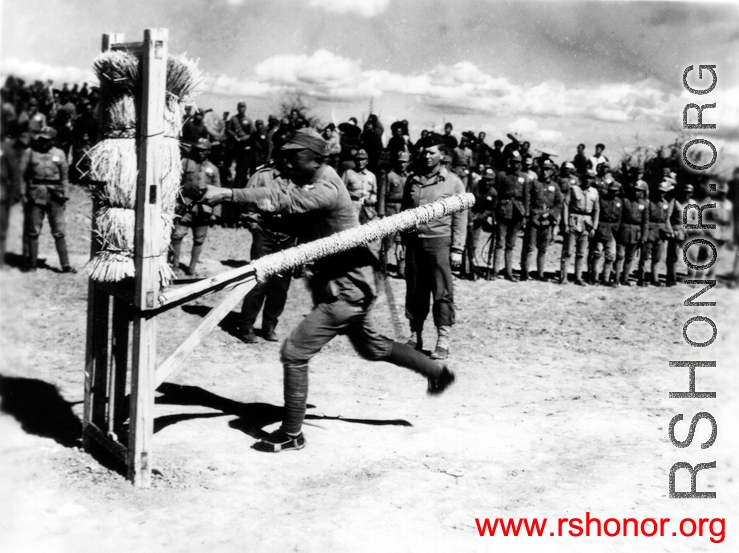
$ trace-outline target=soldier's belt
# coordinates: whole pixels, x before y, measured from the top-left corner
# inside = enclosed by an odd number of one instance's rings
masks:
[[[37,180],[35,179],[30,182],[30,186],[34,186],[55,185],[61,185],[61,180]]]

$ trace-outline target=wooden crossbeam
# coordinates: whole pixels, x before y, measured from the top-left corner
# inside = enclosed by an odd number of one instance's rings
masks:
[[[157,308],[161,310],[170,308],[194,300],[207,294],[221,290],[240,281],[255,280],[255,272],[253,268],[248,265],[226,271],[212,277],[203,279],[197,282],[169,290],[163,292],[159,294]]]

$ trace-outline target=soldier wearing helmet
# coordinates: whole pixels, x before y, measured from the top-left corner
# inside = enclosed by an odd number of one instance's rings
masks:
[[[382,217],[396,214],[400,212],[405,183],[409,175],[408,169],[410,162],[410,154],[404,150],[396,153],[390,170],[380,184],[378,207],[378,215]],[[403,279],[405,271],[405,249],[401,242],[400,234],[388,236],[383,239],[383,256],[382,263],[386,262],[387,252],[394,247],[394,254],[396,261],[396,275]]]
[[[616,241],[616,235],[621,223],[623,208],[623,199],[617,196],[621,189],[620,183],[611,179],[603,193],[599,193],[600,216],[595,235],[590,242],[590,279],[592,284],[598,283],[600,259],[605,257],[601,283],[608,286],[612,284],[610,279],[616,255],[617,246]]]
[[[660,286],[658,271],[658,265],[662,260],[668,239],[673,235],[672,229],[669,219],[671,207],[671,202],[666,199],[666,194],[674,189],[675,181],[669,177],[665,177],[662,182],[658,185],[656,197],[648,202],[649,224],[648,231],[645,238],[640,258],[638,276],[639,284],[647,287],[650,283],[655,286]],[[645,275],[646,263],[651,260],[651,266],[650,281],[646,280]]]
[[[194,275],[207,235],[209,223],[220,216],[220,206],[212,208],[199,202],[208,186],[220,187],[219,170],[207,159],[211,146],[209,140],[201,137],[197,142],[189,143],[190,149],[182,164],[181,190],[176,209],[176,217],[174,229],[171,238],[171,259],[173,268],[177,274],[180,270],[180,260],[182,241],[191,228],[193,232],[193,244],[189,265],[184,272],[188,275]]]
[[[24,151],[20,161],[19,171],[22,178],[22,193],[25,197],[24,237],[25,269],[34,272],[37,267],[39,237],[42,229],[44,217],[48,215],[49,221],[63,273],[76,273],[70,262],[65,236],[66,225],[65,216],[65,205],[68,200],[67,191],[69,185],[67,160],[63,151],[55,147],[56,130],[50,127],[44,126],[34,134],[30,149]]]
[[[529,211],[530,178],[522,169],[522,155],[515,149],[510,155],[508,162],[508,170],[497,175],[495,185],[498,194],[495,214],[496,218],[495,251],[493,270],[493,276],[497,276],[498,272],[503,264],[503,252],[505,247],[505,278],[514,282],[513,271],[513,255],[518,235],[518,231],[528,217]]]
[[[535,248],[537,249],[537,271],[536,276],[538,280],[545,280],[544,273],[547,249],[553,238],[553,230],[559,221],[563,202],[563,197],[558,185],[553,179],[555,166],[549,158],[543,160],[541,166],[542,178],[534,180],[530,183],[530,210],[525,229],[521,257],[521,280],[527,280],[529,272],[529,259]]]
[[[594,237],[595,231],[598,227],[600,213],[599,194],[592,186],[595,180],[595,170],[588,170],[580,185],[572,185],[564,199],[563,215],[562,222],[563,244],[560,271],[560,284],[567,284],[568,259],[575,254],[575,284],[585,286],[582,275],[587,260],[589,240]]]
[[[354,156],[355,168],[347,170],[343,176],[343,180],[352,200],[361,225],[368,222],[376,216],[377,192],[377,180],[375,174],[367,169],[369,158],[367,152],[363,149],[359,149]]]
[[[633,285],[629,278],[633,261],[640,250],[647,232],[648,224],[648,206],[645,196],[648,189],[647,183],[639,179],[631,189],[631,197],[623,199],[622,219],[616,235],[617,247],[615,284]]]

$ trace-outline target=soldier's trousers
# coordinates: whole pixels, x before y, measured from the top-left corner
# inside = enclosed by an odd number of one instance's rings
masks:
[[[65,204],[59,203],[54,201],[50,201],[44,205],[38,205],[34,203],[27,203],[25,211],[25,228],[26,236],[31,239],[38,239],[42,230],[44,217],[48,215],[52,236],[56,239],[61,239],[65,238],[66,225],[65,218]]]
[[[662,261],[666,247],[666,240],[661,238],[648,241],[643,244],[639,266],[640,278],[643,278],[643,274],[646,268],[647,262],[651,260],[651,266],[652,280],[656,282],[657,276],[657,265]]]
[[[308,363],[327,343],[340,334],[347,336],[355,349],[364,359],[375,361],[382,360],[411,370],[427,377],[438,377],[442,370],[442,366],[411,347],[394,342],[376,332],[371,322],[368,308],[353,305],[341,299],[330,303],[319,303],[292,331],[281,347],[281,360],[283,364],[285,413],[282,428],[286,433],[295,434],[300,432],[305,414],[308,389]]]
[[[626,283],[628,280],[630,275],[633,262],[640,250],[640,245],[637,243],[617,243],[616,260],[616,278],[618,282]]]
[[[523,243],[521,253],[521,270],[522,276],[526,277],[528,270],[530,257],[534,250],[538,250],[537,261],[537,268],[541,276],[543,276],[543,266],[548,247],[552,240],[553,226],[534,226],[529,223],[524,232]]]
[[[421,329],[429,313],[429,304],[431,300],[435,327],[453,325],[455,321],[455,311],[453,299],[453,281],[450,262],[451,236],[435,238],[410,238],[406,245],[406,315],[415,331]]]
[[[518,212],[513,212],[517,215],[510,219],[497,219],[496,224],[495,240],[494,271],[499,271],[503,262],[503,252],[505,248],[505,269],[507,278],[512,278],[513,262],[513,251],[515,248],[522,217]]]
[[[560,276],[562,283],[566,282],[566,278],[568,267],[568,262],[574,253],[575,259],[575,277],[576,281],[580,281],[582,276],[583,266],[586,261],[588,253],[589,237],[589,231],[585,229],[581,231],[572,228],[569,232],[564,235],[561,261]]]
[[[617,246],[615,237],[611,236],[610,239],[593,239],[590,243],[590,251],[592,259],[592,273],[591,277],[594,278],[600,273],[600,262],[601,258],[605,257],[604,267],[608,274],[604,273],[604,277],[610,277],[610,272],[617,255]]]
[[[36,267],[38,252],[39,237],[42,230],[44,217],[48,214],[49,222],[59,258],[60,265],[64,268],[70,265],[65,236],[66,225],[65,218],[65,204],[50,200],[46,204],[40,205],[30,202],[26,204],[24,212],[24,253],[27,265],[32,268]]]
[[[281,275],[273,275],[265,283],[256,285],[244,298],[241,311],[241,330],[252,329],[261,308],[264,306],[262,317],[262,329],[274,329],[284,309],[291,280],[291,272]],[[257,230],[253,232],[253,240],[251,250],[251,260],[257,259],[266,255],[287,249],[295,244],[295,239],[279,241],[268,238],[261,231]]]

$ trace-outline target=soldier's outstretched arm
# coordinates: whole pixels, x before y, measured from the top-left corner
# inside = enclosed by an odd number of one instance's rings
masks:
[[[339,193],[337,186],[327,181],[318,181],[307,186],[291,187],[285,189],[269,188],[247,189],[227,189],[212,187],[208,187],[200,201],[209,205],[216,205],[225,201],[229,201],[241,206],[244,210],[268,213],[305,213],[329,208],[335,204]]]

